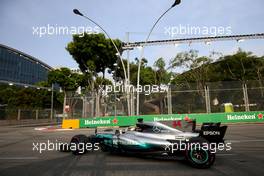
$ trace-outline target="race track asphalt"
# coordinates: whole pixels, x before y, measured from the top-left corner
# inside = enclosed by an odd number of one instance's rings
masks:
[[[55,151],[45,151],[42,153],[33,149],[33,144],[50,141],[55,142],[55,141],[64,142],[69,141],[74,134],[92,134],[93,130],[88,129],[67,131],[41,130],[35,130],[34,127],[0,127],[0,176],[7,176],[11,175],[16,176],[48,176],[52,175],[57,176],[61,175],[70,176],[88,175],[93,176],[159,176],[182,175],[186,176],[190,175],[203,176],[233,175],[238,176],[251,175],[264,175],[264,124],[241,124],[239,125],[229,125],[225,139],[226,138],[227,142],[231,142],[232,150],[225,152],[221,152],[217,154],[215,164],[209,169],[194,169],[184,162],[167,159],[157,159],[145,157],[124,156],[105,153],[99,151],[90,153],[80,156],[75,156],[70,153],[66,153]]]

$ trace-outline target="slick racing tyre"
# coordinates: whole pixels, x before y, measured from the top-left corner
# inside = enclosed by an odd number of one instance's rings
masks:
[[[185,151],[185,156],[186,159],[190,165],[196,168],[203,169],[208,168],[212,166],[215,160],[215,154],[210,151],[210,149],[208,149],[209,144],[204,138],[198,137],[197,138],[193,138],[190,140],[188,144],[199,144],[200,146],[201,147],[196,147],[199,145],[196,145],[195,147],[191,147]],[[206,148],[205,145],[208,145]]]
[[[81,155],[86,153],[86,151],[85,146],[87,142],[88,144],[88,137],[84,135],[74,135],[76,136],[72,137],[70,144],[70,146],[71,150],[74,155]]]

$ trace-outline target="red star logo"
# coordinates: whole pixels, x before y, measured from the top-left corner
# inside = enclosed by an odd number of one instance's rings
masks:
[[[261,119],[263,118],[263,114],[258,114],[258,118]]]
[[[182,127],[181,122],[182,121],[173,121],[172,125],[175,129],[177,126]]]
[[[186,121],[190,121],[189,117],[187,116],[185,116],[184,119]]]
[[[119,123],[117,122],[119,121],[115,118],[111,121],[115,124]]]

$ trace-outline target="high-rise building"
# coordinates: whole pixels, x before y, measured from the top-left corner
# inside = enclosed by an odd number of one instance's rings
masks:
[[[0,80],[14,82],[26,84],[34,84],[38,82],[47,80],[47,76],[49,71],[53,69],[51,67],[45,63],[34,57],[17,50],[7,46],[0,44]]]

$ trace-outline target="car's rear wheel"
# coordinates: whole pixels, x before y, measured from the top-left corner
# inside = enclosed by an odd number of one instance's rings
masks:
[[[86,145],[88,141],[88,137],[84,135],[74,135],[76,136],[72,137],[70,144],[70,148],[73,154],[76,155],[81,155],[86,153]]]
[[[191,141],[187,144],[194,144],[193,146],[186,150],[185,157],[188,162],[194,167],[204,169],[204,168],[208,168],[212,166],[215,160],[215,154],[210,151],[209,144],[205,139],[199,137],[197,138],[189,140]],[[209,146],[206,146],[207,145]]]
[[[101,151],[105,152],[109,152],[109,150],[110,150],[108,146],[107,147],[104,143],[100,143],[100,147]]]

